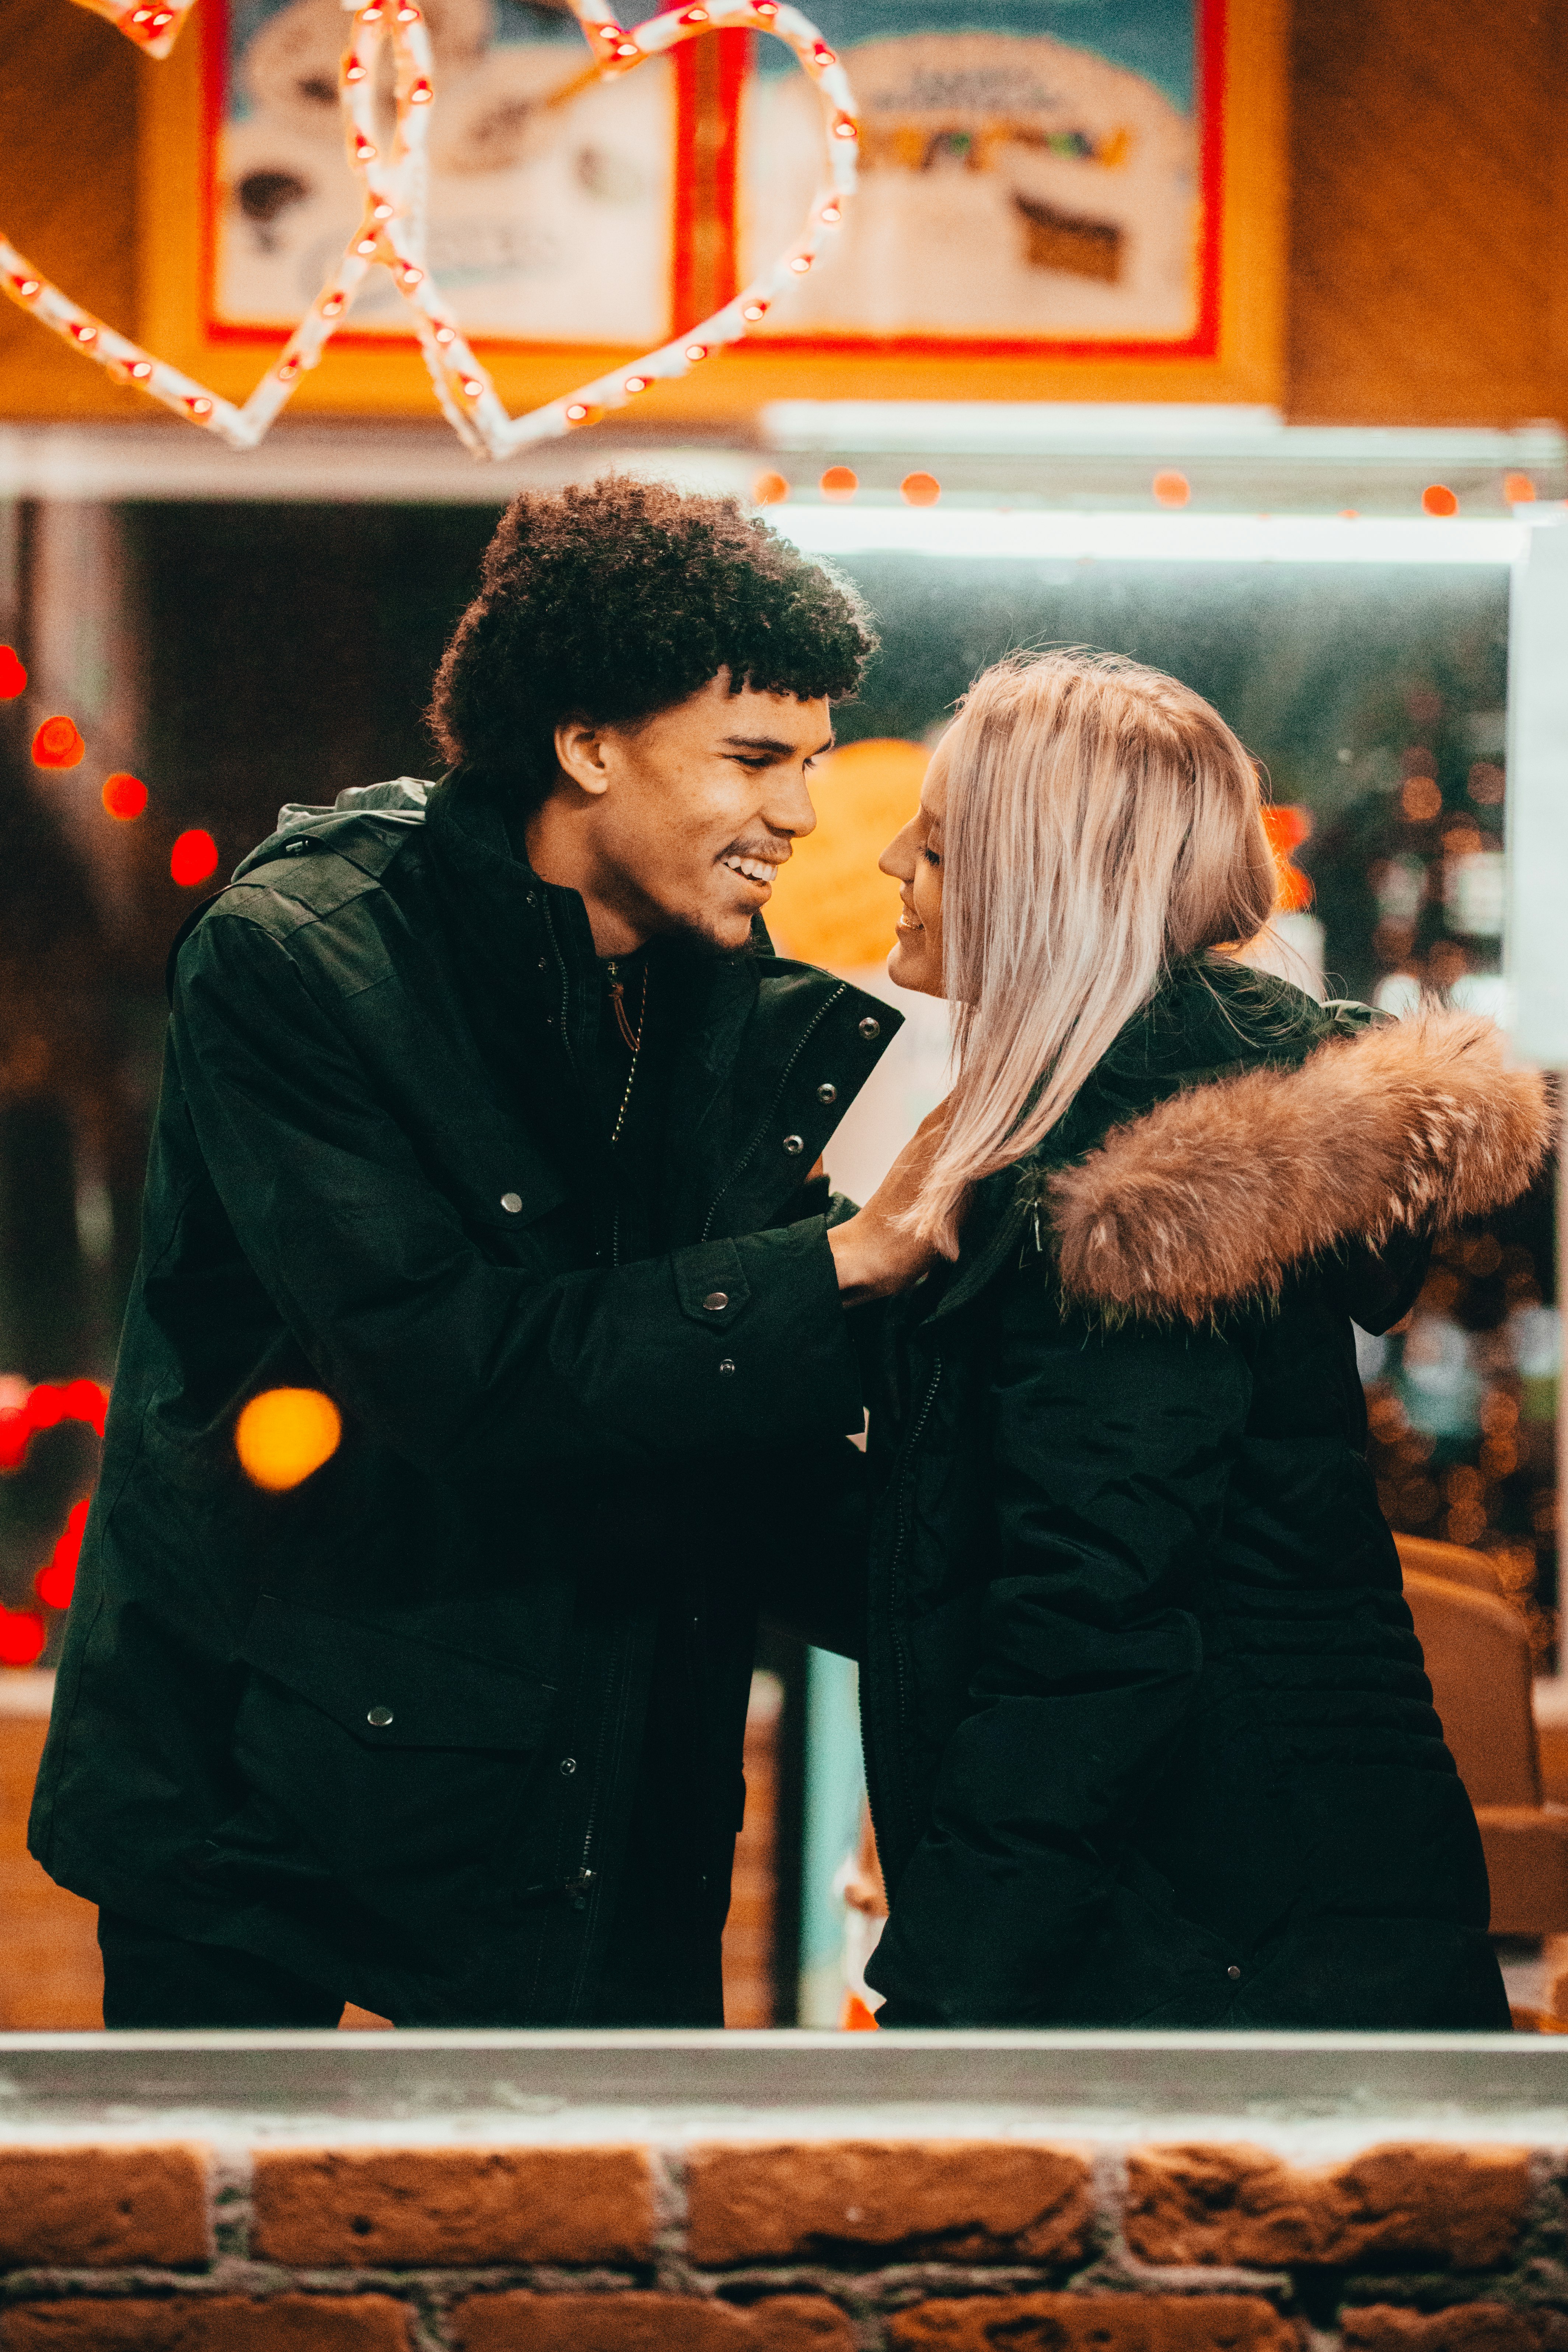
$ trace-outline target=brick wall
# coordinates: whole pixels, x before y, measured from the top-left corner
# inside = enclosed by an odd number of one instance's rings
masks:
[[[599,2145],[429,2137],[284,2144],[0,2139],[0,2346],[6,2352],[1528,2352],[1568,2345],[1563,2156],[1480,2140],[1386,2143],[1317,2163],[1238,2141],[1055,2143],[1026,2137],[703,2139],[700,2126]]]

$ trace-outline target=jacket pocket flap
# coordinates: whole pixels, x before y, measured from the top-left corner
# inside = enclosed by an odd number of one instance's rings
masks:
[[[369,1746],[531,1750],[542,1736],[555,1694],[553,1687],[468,1654],[263,1595],[257,1604],[238,1654],[243,1662],[291,1689]]]

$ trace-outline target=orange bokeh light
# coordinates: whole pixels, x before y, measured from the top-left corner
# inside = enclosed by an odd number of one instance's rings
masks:
[[[759,474],[752,484],[752,499],[755,504],[762,506],[783,502],[789,496],[789,484],[784,477],[775,471],[769,470]]]
[[[170,863],[171,875],[175,883],[184,887],[196,887],[209,878],[215,871],[217,864],[217,848],[212,835],[205,830],[197,828],[183,832],[174,844]]]
[[[0,700],[14,699],[25,691],[27,682],[27,672],[15,650],[9,645],[0,646]]]
[[[1313,896],[1313,887],[1309,877],[1291,863],[1291,853],[1311,836],[1312,822],[1309,810],[1294,804],[1265,805],[1262,817],[1275,862],[1278,879],[1278,910],[1292,914],[1309,906]]]
[[[1443,805],[1441,790],[1434,777],[1417,772],[1406,778],[1401,792],[1401,806],[1405,816],[1413,822],[1425,823],[1436,818]]]
[[[1186,478],[1178,471],[1171,470],[1157,473],[1152,483],[1152,492],[1156,501],[1163,506],[1181,507],[1188,503],[1191,495],[1190,485]]]
[[[937,478],[928,472],[915,471],[906,476],[900,485],[901,495],[906,502],[916,507],[934,506],[941,498],[941,486]]]
[[[819,488],[823,496],[832,501],[844,502],[853,498],[859,488],[858,477],[852,469],[844,466],[833,466],[825,470],[820,478]]]
[[[236,1445],[242,1468],[254,1484],[270,1492],[284,1492],[300,1484],[331,1459],[341,1441],[342,1420],[331,1399],[315,1390],[285,1388],[267,1391],[252,1399],[240,1412],[236,1427]]]
[[[35,732],[32,744],[32,757],[35,764],[41,768],[58,770],[70,769],[79,763],[85,753],[86,744],[74,721],[66,715],[55,715],[45,719]]]
[[[1534,502],[1537,497],[1536,484],[1529,475],[1520,472],[1510,472],[1505,475],[1503,488],[1505,499],[1510,504],[1528,503]]]
[[[142,814],[147,804],[148,792],[144,782],[128,772],[114,772],[106,778],[101,792],[102,806],[110,817],[122,822],[133,821]]]
[[[1426,487],[1422,496],[1423,509],[1429,516],[1440,518],[1451,517],[1457,513],[1459,502],[1456,494],[1445,485],[1435,484]]]

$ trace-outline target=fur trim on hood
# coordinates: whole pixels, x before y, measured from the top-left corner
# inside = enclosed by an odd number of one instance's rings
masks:
[[[1490,1211],[1522,1193],[1545,1159],[1553,1117],[1542,1076],[1506,1065],[1503,1037],[1489,1019],[1430,1007],[1406,1018],[1321,1044],[1297,1068],[1261,1067],[1184,1092],[1109,1133],[1100,1150],[1047,1179],[1043,1203],[1055,1232],[1059,1277],[1066,1297],[1103,1310],[1174,1316],[1197,1323],[1226,1306],[1277,1296],[1291,1265],[1351,1241],[1380,1245],[1398,1230],[1424,1230]]]

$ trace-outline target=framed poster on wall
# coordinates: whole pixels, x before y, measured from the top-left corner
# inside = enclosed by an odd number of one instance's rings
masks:
[[[1283,0],[816,0],[811,14],[845,62],[862,112],[860,194],[820,266],[752,339],[640,404],[649,422],[741,415],[774,398],[1270,400],[1277,393],[1283,247]],[[595,78],[576,24],[557,0],[426,0],[437,81],[431,126],[431,267],[514,409],[548,398],[701,318],[779,253],[804,216],[820,153],[816,99],[783,44],[743,31],[705,36],[610,84]],[[231,396],[242,396],[312,296],[357,219],[355,183],[344,159],[335,84],[346,23],[339,0],[203,0],[173,58],[146,71],[142,339]],[[405,309],[384,273],[374,270],[348,320],[296,397],[296,410],[429,415],[429,391]]]

